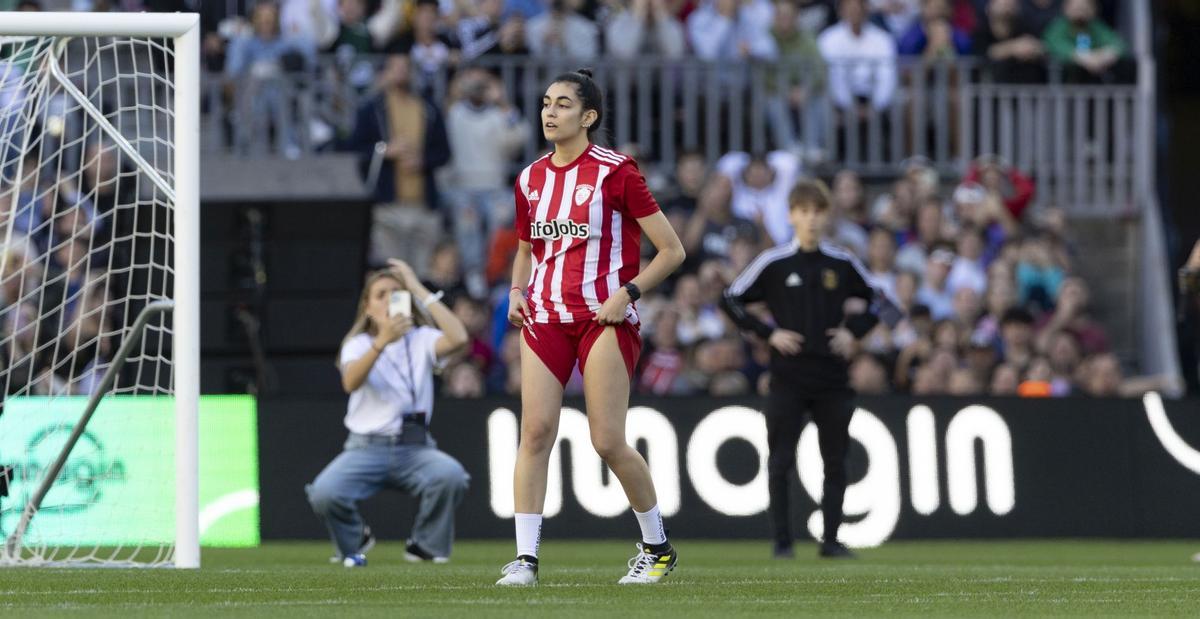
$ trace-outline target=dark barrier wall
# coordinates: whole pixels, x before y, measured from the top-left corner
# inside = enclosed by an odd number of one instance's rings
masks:
[[[1200,406],[1195,402],[1166,402],[1166,411],[1153,395],[1150,400],[1063,400],[863,398],[851,425],[853,444],[843,540],[856,545],[873,545],[891,538],[1048,537],[1069,536],[1138,537],[1200,537]],[[737,538],[766,537],[765,426],[756,399],[673,398],[634,401],[628,431],[648,460],[673,537]],[[264,538],[317,538],[325,534],[304,500],[303,488],[341,448],[345,399],[265,399],[260,402],[261,510]],[[472,487],[459,513],[458,534],[462,537],[511,537],[511,483],[517,433],[517,402],[506,399],[440,401],[432,427],[441,448],[458,458],[472,475]],[[546,537],[636,537],[637,528],[620,487],[591,450],[581,402],[569,402],[563,412],[558,452],[552,460],[545,532]],[[810,423],[801,441],[793,495],[797,534],[819,534],[816,512],[822,477],[815,428]],[[411,522],[414,500],[390,491],[364,504],[367,521],[385,538],[404,538]]]

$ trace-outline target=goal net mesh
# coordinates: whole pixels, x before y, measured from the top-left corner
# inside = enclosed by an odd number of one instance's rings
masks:
[[[173,50],[171,38],[0,36],[0,390],[0,469],[9,468],[8,495],[0,500],[0,561],[4,565],[169,565],[173,558],[174,494],[171,329],[169,314],[153,318],[18,541],[13,534],[32,497],[58,455],[138,315],[147,304],[171,296],[173,269]]]

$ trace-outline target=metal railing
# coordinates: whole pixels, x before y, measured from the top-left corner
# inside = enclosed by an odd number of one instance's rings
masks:
[[[1091,215],[1108,215],[1137,209],[1136,190],[1147,168],[1138,165],[1137,151],[1150,128],[1140,121],[1150,115],[1136,85],[1063,85],[1058,67],[1051,67],[1047,84],[1009,84],[993,82],[988,66],[969,58],[930,64],[901,58],[894,66],[897,84],[889,105],[868,108],[864,118],[839,107],[825,89],[817,87],[826,69],[800,60],[730,64],[648,58],[636,62],[601,60],[590,63],[607,97],[606,127],[613,147],[635,143],[646,159],[670,167],[682,151],[699,151],[711,162],[728,151],[794,148],[814,159],[875,176],[893,176],[903,160],[916,155],[927,157],[943,174],[960,175],[977,155],[998,154],[1038,178],[1038,201]],[[211,74],[206,81],[205,152],[249,156],[307,156],[327,148],[352,128],[355,109],[374,92],[370,86],[356,85],[349,75],[362,75],[362,58],[353,67],[330,56],[314,71],[262,79],[234,80]],[[530,57],[494,57],[475,64],[499,76],[512,102],[535,125],[547,81],[576,64]],[[442,71],[419,85],[437,101],[445,102],[451,76]],[[535,131],[520,160],[529,161],[546,147]],[[797,85],[807,93],[802,105],[790,107],[787,95]]]

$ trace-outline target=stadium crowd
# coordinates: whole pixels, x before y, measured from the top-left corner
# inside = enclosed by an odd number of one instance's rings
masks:
[[[468,352],[442,372],[438,387],[449,397],[519,392],[517,332],[506,326],[508,271],[515,246],[511,176],[520,148],[534,131],[516,111],[496,76],[469,63],[487,55],[555,55],[580,64],[599,57],[635,58],[642,54],[722,60],[799,57],[836,67],[848,54],[938,56],[977,54],[992,64],[997,80],[1044,81],[1048,57],[1068,66],[1067,78],[1086,82],[1122,79],[1128,47],[1110,27],[1117,3],[1082,0],[554,0],[232,0],[196,3],[206,29],[203,51],[207,68],[237,80],[305,69],[322,53],[341,58],[385,54],[387,60],[358,78],[376,90],[335,145],[378,165],[377,144],[386,144],[376,186],[372,263],[399,255],[413,264],[431,289],[441,289],[472,335]],[[1036,184],[1027,172],[985,156],[961,179],[943,179],[925,160],[910,159],[892,182],[870,188],[853,171],[840,171],[826,179],[836,208],[829,238],[860,256],[877,284],[898,300],[907,318],[893,330],[881,325],[868,336],[851,362],[852,383],[862,393],[1076,395],[1112,396],[1130,390],[1103,329],[1090,314],[1088,285],[1074,273],[1063,213],[1052,208],[1030,210]],[[717,307],[722,289],[763,249],[790,239],[785,195],[798,178],[811,173],[802,152],[783,148],[769,153],[730,152],[711,166],[696,152],[685,153],[670,170],[642,161],[642,171],[689,253],[686,267],[639,302],[645,346],[634,383],[639,393],[736,395],[763,391],[768,352],[763,342],[747,343]],[[896,79],[869,69],[821,72],[807,83],[826,92],[791,91],[786,102],[799,107],[810,97],[828,95],[840,109],[889,105]],[[173,10],[190,8],[187,1],[72,0],[71,5],[86,10]],[[448,98],[437,102],[419,87],[424,76],[454,68]],[[39,9],[37,0],[0,0],[0,8]],[[5,310],[10,334],[21,314]],[[617,149],[639,157],[637,144],[622,144]],[[567,389],[581,388],[577,374]]]

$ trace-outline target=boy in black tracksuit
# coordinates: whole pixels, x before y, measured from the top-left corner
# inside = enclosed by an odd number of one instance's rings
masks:
[[[882,294],[871,287],[868,272],[851,253],[819,241],[829,215],[829,197],[822,182],[800,182],[789,196],[789,215],[796,236],[790,244],[767,250],[757,257],[723,294],[723,308],[742,330],[755,333],[771,344],[770,389],[766,410],[769,449],[768,472],[771,516],[777,557],[791,557],[793,540],[788,512],[788,480],[795,468],[797,443],[808,413],[816,423],[824,469],[823,499],[824,539],[819,554],[828,557],[853,557],[852,553],[837,540],[846,485],[846,459],[849,443],[848,427],[854,408],[854,391],[849,387],[847,358],[853,353],[857,342],[882,319],[892,324],[899,320],[899,309]],[[764,300],[776,325],[768,325],[745,309],[745,304]],[[856,311],[846,314],[847,299],[858,299]]]

